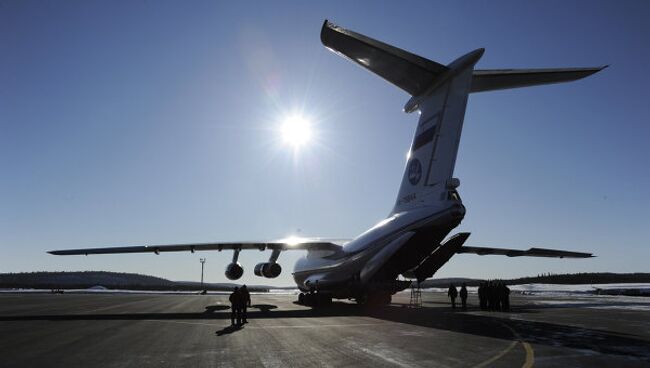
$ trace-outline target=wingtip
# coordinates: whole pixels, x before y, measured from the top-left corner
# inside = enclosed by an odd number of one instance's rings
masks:
[[[320,36],[321,42],[324,45],[326,45],[326,33],[331,23],[327,20],[329,19],[325,19],[321,28]]]
[[[593,71],[589,74],[591,75],[600,72],[605,69],[609,67],[611,65],[607,64],[605,65],[604,65],[593,68]]]

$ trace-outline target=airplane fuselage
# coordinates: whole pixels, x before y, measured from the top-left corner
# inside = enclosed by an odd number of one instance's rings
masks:
[[[438,246],[443,239],[462,221],[466,210],[460,200],[449,200],[446,208],[421,207],[404,212],[394,214],[383,220],[336,251],[310,251],[296,262],[293,273],[294,279],[300,290],[326,292],[331,294],[336,298],[352,298],[364,293],[376,286],[392,293],[398,290],[390,290],[390,284],[399,275],[415,267]]]

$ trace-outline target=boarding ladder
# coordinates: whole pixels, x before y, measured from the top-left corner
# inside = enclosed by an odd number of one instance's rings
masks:
[[[422,306],[422,301],[420,284],[418,280],[415,286],[411,283],[411,293],[409,307],[414,308],[418,308]]]

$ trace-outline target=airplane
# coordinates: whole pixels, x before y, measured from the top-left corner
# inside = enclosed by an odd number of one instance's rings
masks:
[[[453,176],[468,97],[472,93],[580,80],[601,70],[607,66],[583,68],[478,70],[474,67],[484,53],[483,47],[470,52],[447,65],[441,64],[336,25],[325,19],[319,36],[324,46],[339,55],[376,74],[411,95],[403,109],[406,113],[419,112],[419,119],[412,142],[395,204],[388,217],[353,239],[343,244],[321,238],[291,238],[266,242],[227,242],[76,249],[48,251],[54,255],[71,255],[179,252],[184,251],[233,250],[232,261],[225,270],[226,278],[237,281],[245,272],[238,259],[241,250],[271,250],[269,261],[254,266],[254,275],[273,279],[281,274],[282,268],[277,261],[281,251],[302,250],[308,251],[294,266],[293,277],[301,292],[298,297],[299,303],[312,306],[329,304],[334,299],[349,299],[363,305],[384,305],[390,303],[392,295],[409,287],[412,283],[399,277],[420,282],[432,276],[455,254],[463,254],[574,258],[594,257],[591,253],[539,248],[524,250],[471,246],[464,245],[471,233],[461,232],[447,237],[463,220],[466,210],[458,191],[460,180]]]

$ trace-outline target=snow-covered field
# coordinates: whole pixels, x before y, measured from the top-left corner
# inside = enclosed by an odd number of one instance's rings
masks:
[[[526,284],[509,286],[512,291],[520,292],[525,294],[540,295],[564,295],[587,294],[598,294],[599,290],[606,291],[639,290],[650,294],[650,284],[636,283],[616,283],[614,284],[595,284],[573,285],[541,284]]]
[[[636,290],[642,291],[646,293],[650,293],[650,284],[640,283],[618,283],[614,284],[588,284],[570,285],[548,284],[533,284],[509,285],[511,292],[529,295],[565,296],[572,295],[597,295],[599,290],[605,291]],[[429,288],[421,290],[436,292],[446,292],[448,288]],[[468,287],[468,292],[476,294],[478,287]],[[456,285],[457,289],[460,286]]]
[[[526,284],[509,286],[513,294],[517,294],[533,296],[529,301],[533,304],[558,308],[567,308],[576,307],[596,309],[650,311],[650,297],[646,296],[606,295],[607,292],[617,294],[624,290],[640,291],[646,295],[650,294],[650,284],[636,283],[617,283],[612,284],[559,285],[553,284]],[[429,288],[422,291],[442,292],[446,293],[448,288]],[[468,293],[477,294],[477,287],[468,287]]]

